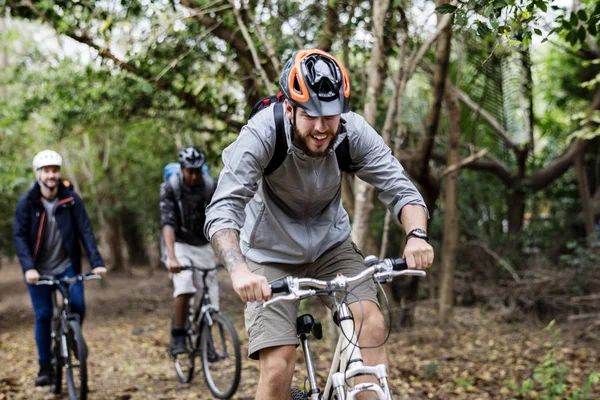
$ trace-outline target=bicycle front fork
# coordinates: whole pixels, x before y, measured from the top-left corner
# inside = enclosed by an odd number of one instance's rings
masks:
[[[385,364],[381,364],[372,367],[366,366],[355,367],[345,372],[337,372],[332,375],[332,385],[336,393],[338,400],[354,400],[359,393],[368,391],[376,394],[378,399],[388,400],[392,400],[390,389],[387,380],[388,375]],[[346,381],[359,375],[376,376],[380,384],[369,382],[362,383],[345,388]]]

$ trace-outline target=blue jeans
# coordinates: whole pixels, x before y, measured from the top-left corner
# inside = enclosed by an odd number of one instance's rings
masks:
[[[38,360],[39,364],[49,364],[51,361],[51,331],[52,309],[52,292],[56,288],[44,285],[39,286],[27,284],[31,299],[35,316],[35,327],[34,331],[35,339],[38,351]],[[85,315],[85,302],[84,297],[83,282],[79,281],[70,288],[71,311],[79,314],[82,322]],[[65,271],[57,276],[58,278],[67,277],[72,277],[76,275],[72,266],[69,266]]]

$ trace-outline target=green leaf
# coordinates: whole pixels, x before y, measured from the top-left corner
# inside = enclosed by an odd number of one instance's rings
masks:
[[[578,24],[578,19],[575,13],[571,13],[570,18],[570,22],[573,27],[576,27]]]
[[[436,7],[435,11],[440,14],[451,14],[457,11],[458,8],[456,6],[449,4],[446,4]]]
[[[586,35],[586,30],[584,26],[580,26],[578,30],[578,33],[579,41],[583,43],[584,41],[585,43]]]
[[[586,12],[582,9],[578,11],[577,15],[579,19],[579,20],[583,21],[587,21],[587,16]]]
[[[576,44],[578,40],[577,31],[575,30],[570,30],[568,34],[567,35],[566,39],[571,45],[575,45]]]
[[[540,36],[542,35],[542,31],[540,29],[536,28],[534,28],[534,32],[538,35]]]
[[[113,19],[110,18],[106,19],[100,30],[100,33],[104,33],[105,31],[109,29],[112,24],[112,20]]]
[[[545,1],[538,1],[537,4],[538,8],[544,12],[547,12],[547,6]]]
[[[595,23],[589,23],[587,27],[588,32],[593,36],[596,36],[597,32],[597,28]]]

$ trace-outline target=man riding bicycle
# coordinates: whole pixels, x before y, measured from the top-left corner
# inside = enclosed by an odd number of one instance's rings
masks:
[[[344,66],[328,53],[315,49],[297,51],[285,65],[280,80],[280,87],[284,96],[284,123],[287,154],[277,169],[266,171],[272,158],[276,156],[277,104],[260,111],[243,127],[237,140],[223,151],[224,167],[213,199],[207,210],[205,230],[217,254],[230,273],[234,289],[247,304],[245,312],[246,327],[249,337],[249,356],[260,361],[260,375],[256,399],[287,399],[295,367],[296,325],[297,303],[280,303],[264,309],[259,301],[271,299],[270,281],[289,275],[310,277],[324,280],[331,279],[339,273],[354,275],[364,268],[362,254],[349,238],[351,231],[349,218],[341,203],[341,173],[336,151],[347,139],[353,170],[358,177],[375,186],[380,199],[399,219],[408,233],[404,254],[410,269],[427,269],[432,265],[434,255],[425,231],[427,224],[427,209],[421,196],[406,176],[402,167],[381,138],[361,116],[349,111],[350,85]],[[357,327],[363,322],[359,341],[366,366],[386,363],[387,358],[384,346],[369,348],[383,343],[385,335],[384,319],[379,309],[375,285],[371,283],[358,286],[348,298]]]
[[[206,162],[206,154],[199,147],[191,146],[181,150],[179,154],[181,173],[175,174],[160,186],[160,200],[161,223],[167,259],[166,264],[170,272],[174,287],[174,315],[172,323],[170,353],[175,355],[187,352],[186,337],[186,323],[188,316],[189,302],[195,293],[202,292],[203,283],[201,274],[195,274],[190,270],[181,271],[181,266],[214,267],[214,253],[203,232],[205,220],[205,210],[214,192],[214,182],[208,173],[203,173],[203,167]],[[219,300],[217,270],[211,270],[206,277],[211,303],[217,308]]]
[[[35,315],[35,339],[38,351],[39,372],[35,382],[36,386],[49,385],[52,379],[51,350],[52,288],[48,286],[35,286],[41,275],[52,275],[59,278],[72,277],[81,272],[81,253],[79,241],[83,243],[94,274],[102,276],[106,275],[106,269],[97,248],[89,219],[81,199],[75,192],[68,181],[62,181],[60,171],[62,164],[62,158],[56,151],[44,150],[37,154],[32,161],[37,181],[28,192],[20,198],[16,209],[14,231],[17,254],[24,272]],[[85,315],[85,306],[83,282],[79,281],[71,288],[71,308],[79,315],[82,323]]]

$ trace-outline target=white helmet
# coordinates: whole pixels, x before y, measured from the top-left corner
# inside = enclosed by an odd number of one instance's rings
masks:
[[[52,150],[43,150],[36,155],[33,159],[33,167],[35,171],[36,171],[43,167],[48,166],[57,166],[62,167],[62,157],[56,152]]]

